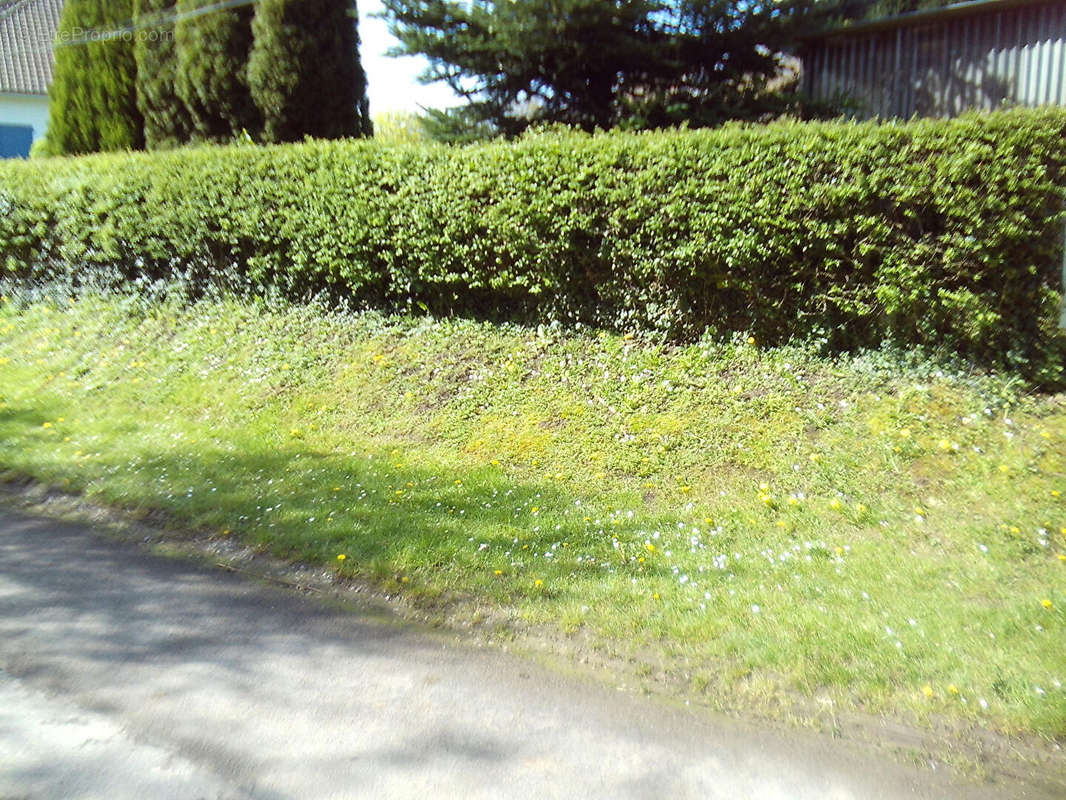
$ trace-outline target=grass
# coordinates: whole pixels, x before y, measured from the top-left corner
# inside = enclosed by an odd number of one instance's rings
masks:
[[[832,706],[1066,738],[1066,398],[1025,394],[1010,379],[953,373],[916,357],[881,353],[831,360],[806,347],[762,349],[757,342],[703,343],[677,348],[626,336],[364,315],[334,315],[312,307],[215,300],[191,304],[89,295],[70,299],[5,299],[0,306],[0,467],[134,510],[161,510],[180,522],[376,583],[427,607],[445,609],[451,622],[486,614],[509,625],[569,637],[609,654],[638,659],[637,674],[679,676],[719,706],[765,708],[807,698]]]

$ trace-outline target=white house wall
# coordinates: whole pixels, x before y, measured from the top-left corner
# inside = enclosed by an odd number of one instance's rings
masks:
[[[17,95],[0,93],[0,125],[13,125],[30,126],[33,130],[33,138],[35,142],[44,135],[47,126],[49,102],[47,96],[35,95]]]

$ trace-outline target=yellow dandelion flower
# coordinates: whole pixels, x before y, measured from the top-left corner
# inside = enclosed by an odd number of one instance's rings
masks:
[[[498,569],[493,571],[496,576],[501,576],[503,573],[503,571]]]
[[[839,510],[842,506],[841,501],[837,498],[833,498],[829,504],[830,508],[835,510]]]
[[[931,686],[927,684],[927,685],[923,686],[921,691],[926,698],[930,698],[934,697],[934,691]]]
[[[959,689],[953,684],[949,684],[947,688],[948,692],[953,695],[959,695]]]
[[[342,561],[346,560],[346,554],[337,554],[336,558],[338,561]]]
[[[1002,473],[1006,473],[1010,470],[1009,466],[1004,464],[999,466],[999,471]]]
[[[50,422],[45,422],[42,424],[42,428],[46,428],[45,429],[54,427],[52,426],[54,425]]]
[[[534,582],[534,586],[540,588],[538,587],[542,587],[544,583],[542,579],[536,579]]]
[[[654,544],[648,543],[645,545],[648,552],[653,553],[657,550]]]
[[[1053,604],[1051,600],[1046,598],[1040,602],[1044,608],[1049,610],[1053,608]]]
[[[657,593],[653,593],[653,599],[658,601],[658,600],[662,599],[660,598],[660,594],[656,592]]]
[[[1021,529],[1017,526],[1010,526],[1008,531],[1012,534],[1017,535],[1021,533]]]

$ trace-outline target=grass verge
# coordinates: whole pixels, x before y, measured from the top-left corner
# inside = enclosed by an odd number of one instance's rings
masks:
[[[1025,395],[1008,379],[952,373],[915,358],[878,354],[831,361],[803,347],[767,349],[747,340],[672,348],[630,337],[363,315],[332,315],[316,308],[218,300],[187,304],[112,295],[0,302],[0,467],[134,510],[163,511],[186,524],[376,583],[455,620],[483,617],[581,639],[582,647],[637,660],[648,674],[670,673],[721,707],[789,708],[792,700],[1062,739],[1066,726],[1066,397]]]

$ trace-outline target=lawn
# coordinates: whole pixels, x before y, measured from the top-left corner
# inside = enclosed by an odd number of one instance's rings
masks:
[[[164,512],[173,523],[243,540],[273,553],[372,582],[451,625],[484,618],[503,631],[538,632],[631,664],[647,679],[679,680],[716,707],[759,710],[821,707],[882,713],[920,722],[941,719],[998,731],[1066,738],[1066,397],[1029,392],[1012,378],[971,374],[914,353],[877,352],[831,359],[812,345],[767,349],[751,338],[670,346],[639,336],[329,312],[316,307],[221,299],[189,303],[114,295],[11,296],[0,302],[0,470],[9,477],[32,477],[135,512]]]

